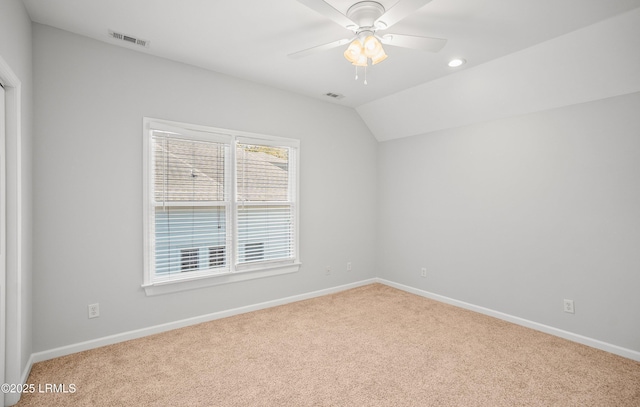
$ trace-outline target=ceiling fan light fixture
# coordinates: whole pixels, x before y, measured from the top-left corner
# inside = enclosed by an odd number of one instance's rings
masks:
[[[349,62],[354,63],[358,60],[360,56],[363,56],[364,50],[360,41],[357,39],[352,42],[344,52],[344,56]]]
[[[372,62],[372,65],[376,65],[376,64],[385,60],[388,56],[381,47],[380,52],[373,57],[371,58]]]
[[[368,58],[363,54],[361,54],[353,63],[352,61],[352,65],[356,66],[365,67],[368,65]]]
[[[374,35],[369,35],[363,40],[357,39],[352,41],[344,53],[344,57],[355,66],[367,66],[370,58],[372,65],[374,65],[385,60],[387,56],[379,40]]]
[[[365,37],[363,45],[364,49],[364,53],[368,58],[372,58],[378,54],[379,54],[382,49],[381,43],[372,35]]]

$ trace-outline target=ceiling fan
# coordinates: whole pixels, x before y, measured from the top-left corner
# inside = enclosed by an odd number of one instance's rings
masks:
[[[370,61],[373,66],[387,58],[383,48],[382,44],[426,51],[437,52],[443,48],[447,41],[446,39],[407,35],[388,33],[380,36],[380,32],[387,29],[431,1],[432,0],[400,0],[387,11],[382,4],[375,1],[361,1],[354,4],[348,9],[345,15],[323,0],[297,0],[301,3],[330,19],[354,33],[349,37],[289,54],[289,57],[296,58],[303,57],[350,43],[344,53],[345,58],[355,66],[368,66]]]

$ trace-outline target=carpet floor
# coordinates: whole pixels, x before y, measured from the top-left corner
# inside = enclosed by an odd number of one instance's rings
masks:
[[[421,297],[380,284],[373,284],[330,295],[222,319],[70,355],[34,364],[27,382],[35,385],[36,392],[24,394],[17,406],[431,406],[561,406],[640,407],[640,362],[635,361],[480,314]],[[42,391],[47,384],[65,385],[74,392],[62,393]]]

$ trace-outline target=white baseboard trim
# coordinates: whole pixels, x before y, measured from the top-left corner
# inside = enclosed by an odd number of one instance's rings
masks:
[[[20,379],[20,384],[27,384],[28,377],[31,371],[31,369],[34,363],[33,358],[33,353],[27,362],[26,366],[22,372]],[[5,393],[5,406],[12,406],[18,403],[21,397],[21,393]]]
[[[218,319],[268,308],[326,295],[374,283],[377,279],[369,279],[357,282],[315,291],[283,298],[213,313],[140,329],[121,333],[86,341],[32,354],[29,363],[28,371],[26,372],[25,383],[32,366],[35,363],[83,351],[168,331]]]
[[[26,383],[32,367],[35,362],[34,359],[34,354],[31,354],[27,363],[24,370],[23,370],[21,378],[21,383],[25,384]]]
[[[379,283],[430,299],[467,309],[569,340],[634,360],[640,361],[640,352],[625,348],[584,336],[511,315],[454,299],[427,291],[380,278],[374,278],[366,280],[269,301],[167,323],[99,338],[35,353],[31,355],[21,380],[26,383],[33,364],[39,362],[79,352],[151,335],[231,316],[259,310],[331,294],[374,283]]]
[[[490,316],[552,335],[618,355],[627,358],[640,362],[640,352],[622,347],[553,327],[490,309],[475,305],[430,292],[376,277],[376,282],[414,294],[469,310]]]

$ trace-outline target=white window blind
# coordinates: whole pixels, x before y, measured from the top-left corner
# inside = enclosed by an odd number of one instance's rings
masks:
[[[291,181],[295,176],[290,147],[280,147],[268,145],[238,143],[236,147],[237,217],[237,264],[289,260],[295,257],[293,197],[294,193]]]
[[[207,141],[185,139],[171,133],[153,130],[152,143],[154,176],[153,185],[154,251],[154,269],[157,277],[167,277],[179,273],[205,271],[213,269],[226,269],[227,225],[226,214],[227,210],[226,193],[225,161],[229,148],[227,144]]]

